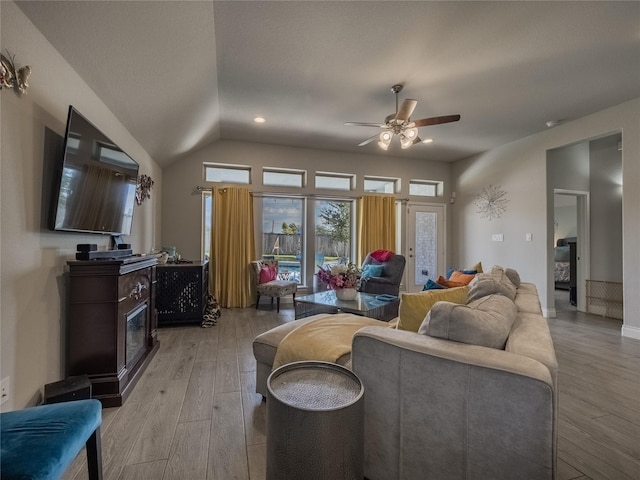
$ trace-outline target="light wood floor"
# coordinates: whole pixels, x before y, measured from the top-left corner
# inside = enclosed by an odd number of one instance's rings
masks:
[[[251,343],[256,335],[274,326],[293,320],[293,309],[284,308],[278,313],[262,309],[225,309],[217,326],[207,329],[196,326],[159,329],[160,350],[123,407],[103,409],[102,448],[105,479],[166,480],[262,480],[265,476],[265,405],[254,391],[255,367]],[[579,479],[640,479],[640,341],[620,337],[620,322],[569,311],[560,311],[550,324],[560,368],[559,457],[558,480]],[[85,454],[81,454],[67,473],[65,480],[87,478]]]

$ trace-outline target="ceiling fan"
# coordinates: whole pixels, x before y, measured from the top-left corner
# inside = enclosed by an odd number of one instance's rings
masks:
[[[382,124],[377,123],[355,122],[345,122],[345,125],[352,126],[357,126],[376,127],[385,129],[380,133],[375,135],[361,142],[358,146],[363,146],[368,144],[378,138],[378,146],[384,150],[387,150],[394,135],[400,136],[401,149],[405,149],[409,148],[413,145],[422,141],[418,134],[418,127],[454,122],[460,120],[461,115],[453,115],[425,118],[413,121],[410,118],[417,104],[417,100],[413,99],[405,99],[399,109],[398,106],[398,95],[404,86],[400,84],[396,84],[391,87],[391,91],[396,95],[396,112],[387,116]]]

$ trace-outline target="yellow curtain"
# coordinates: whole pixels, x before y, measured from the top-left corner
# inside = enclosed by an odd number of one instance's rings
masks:
[[[211,246],[212,257],[210,263],[210,279],[212,279],[211,291],[222,307],[230,308],[237,307],[243,308],[251,305],[252,281],[249,266],[255,254],[253,203],[251,192],[247,188],[237,187],[227,187],[225,188],[214,188],[213,195]]]
[[[396,213],[395,198],[390,195],[371,195],[361,197],[358,201],[358,241],[357,243],[358,263],[360,266],[369,252],[379,249],[386,249],[396,252]]]

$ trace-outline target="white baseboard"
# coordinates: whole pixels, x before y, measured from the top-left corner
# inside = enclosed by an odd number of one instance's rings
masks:
[[[623,324],[622,328],[621,329],[621,335],[625,337],[636,339],[640,340],[640,327],[635,327]]]
[[[544,317],[547,318],[556,318],[556,309],[554,308],[547,308],[549,309],[543,308],[542,311]]]

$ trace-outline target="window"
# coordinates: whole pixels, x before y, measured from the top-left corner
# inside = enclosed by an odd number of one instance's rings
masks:
[[[275,169],[265,168],[263,170],[263,185],[274,186],[294,187],[301,188],[304,186],[305,171],[301,170]]]
[[[354,226],[352,221],[353,217],[353,208],[354,202],[349,200],[315,200],[315,259],[314,270],[321,266],[328,264],[345,263],[352,262]]]
[[[205,181],[210,182],[245,184],[250,184],[251,176],[251,167],[243,165],[221,164],[204,164],[205,174]]]
[[[349,191],[353,189],[355,182],[355,176],[350,174],[345,174],[325,172],[316,172],[315,179],[315,189],[327,189]]]
[[[262,245],[262,259],[273,259],[278,260],[279,279],[294,281],[303,284],[304,272],[302,259],[304,258],[304,239],[305,199],[300,197],[288,197],[264,196],[263,200]]]
[[[387,193],[398,193],[400,189],[400,179],[396,178],[390,178],[370,176],[364,176],[364,189],[366,192]]]
[[[441,195],[442,196],[443,182],[424,180],[410,180],[410,186],[409,191],[410,195],[435,197]]]

